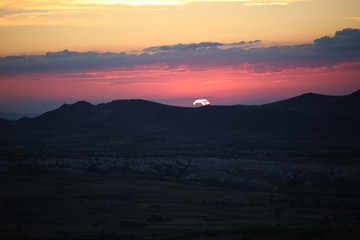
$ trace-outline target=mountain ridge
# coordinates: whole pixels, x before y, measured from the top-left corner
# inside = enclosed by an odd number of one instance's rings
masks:
[[[256,106],[246,105],[220,106],[213,105],[200,107],[179,107],[143,100],[115,100],[111,102],[94,105],[84,101],[80,101],[73,104],[65,104],[58,108],[31,119],[22,119],[15,121],[1,121],[0,130],[0,143],[3,147],[3,151],[8,152],[15,148],[19,151],[32,151],[89,152],[97,151],[104,152],[117,152],[121,154],[125,151],[143,151],[147,148],[149,152],[163,151],[169,147],[185,146],[183,151],[197,151],[196,146],[203,146],[212,151],[224,149],[250,148],[257,149],[304,149],[308,148],[327,149],[351,149],[360,147],[356,137],[360,134],[360,110],[360,90],[344,96],[331,96],[309,93],[273,103]]]
[[[37,113],[26,113],[10,112],[0,112],[0,118],[8,120],[15,121],[25,117],[33,118],[41,114]]]

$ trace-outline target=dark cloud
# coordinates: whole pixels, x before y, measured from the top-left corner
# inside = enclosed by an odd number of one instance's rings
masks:
[[[0,73],[13,72],[26,72],[49,71],[58,71],[76,69],[93,69],[114,67],[123,66],[129,66],[146,64],[147,62],[148,54],[136,55],[128,55],[125,53],[114,53],[78,52],[65,50],[60,52],[49,52],[44,55],[11,56],[0,58]]]
[[[130,69],[135,66],[159,64],[168,66],[169,70],[185,65],[191,67],[195,70],[207,69],[213,67],[231,66],[240,65],[246,63],[252,65],[253,71],[259,73],[270,72],[274,72],[301,67],[315,68],[318,67],[330,67],[337,64],[356,60],[360,61],[360,29],[345,29],[335,33],[334,37],[323,37],[315,40],[313,44],[296,45],[286,46],[258,47],[245,48],[246,44],[258,44],[260,40],[246,42],[244,41],[231,44],[227,44],[215,42],[205,42],[189,44],[182,44],[153,47],[144,49],[145,53],[141,54],[82,52],[83,53],[65,50],[60,52],[53,52],[42,55],[29,55],[4,57],[0,58],[0,74],[12,73],[46,71],[64,71],[81,72],[87,69],[100,69],[117,68]],[[226,45],[233,45],[233,47],[225,49],[217,47]]]
[[[356,64],[351,66],[350,66],[345,69],[354,70],[360,70],[360,64]]]
[[[248,44],[260,43],[262,41],[260,40],[256,40],[252,41],[249,41]]]
[[[184,51],[195,50],[201,48],[217,47],[221,46],[232,45],[250,45],[262,42],[259,40],[255,40],[253,41],[247,41],[249,42],[244,41],[236,42],[229,44],[222,43],[216,42],[207,42],[195,43],[185,44],[167,45],[152,47],[146,48],[142,50],[145,52],[150,52],[171,51]]]
[[[229,44],[232,45],[243,45],[247,43],[246,41],[239,41],[241,42],[236,42]]]
[[[256,44],[261,42],[261,40],[255,40],[253,41],[249,41],[247,42],[245,41],[235,42],[227,45],[247,45]]]
[[[143,49],[144,52],[149,52],[168,51],[181,51],[192,50],[200,48],[211,47],[216,47],[225,45],[225,44],[217,42],[203,42],[199,43],[183,44],[172,45],[168,45],[153,47],[151,47]]]
[[[355,29],[347,28],[349,29],[344,29],[335,33],[334,37],[332,37],[326,36],[315,40],[314,42],[314,46],[317,51],[350,51],[355,50],[359,51],[360,49],[360,29]]]

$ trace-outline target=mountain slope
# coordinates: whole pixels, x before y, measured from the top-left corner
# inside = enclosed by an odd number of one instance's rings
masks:
[[[318,94],[311,93],[307,93],[296,97],[276,102],[263,105],[264,107],[276,109],[280,109],[301,110],[305,111],[308,110],[318,110],[324,105],[330,104],[335,101],[339,98],[341,98],[342,97],[334,96],[330,96]]]
[[[0,118],[6,119],[9,120],[18,120],[24,117],[28,117],[32,118],[37,116],[40,114],[34,113],[22,113],[6,112],[0,112]]]
[[[322,149],[343,148],[350,149],[360,147],[358,142],[360,116],[359,112],[360,100],[360,91],[349,95],[337,97],[314,94],[305,94],[297,97],[274,103],[260,106],[207,106],[196,108],[176,107],[143,100],[119,100],[103,104],[95,105],[85,102],[78,102],[70,105],[64,104],[59,108],[41,115],[32,119],[23,119],[16,121],[0,121],[0,142],[3,151],[8,153],[14,151],[25,152],[29,151],[42,152],[80,152],[84,153],[99,152],[109,152],[121,154],[131,151],[143,151],[148,154],[152,152],[163,151],[170,147],[176,148],[181,145],[188,151],[196,151],[196,146],[201,146],[213,150],[246,148],[265,149],[298,149],[315,148]]]
[[[303,111],[326,112],[332,112],[336,111],[341,112],[348,112],[355,113],[360,112],[360,90],[359,90],[349,95],[341,96],[331,96],[312,93],[308,93],[292,98],[276,102],[263,105],[262,107],[267,108],[273,109],[290,110]]]

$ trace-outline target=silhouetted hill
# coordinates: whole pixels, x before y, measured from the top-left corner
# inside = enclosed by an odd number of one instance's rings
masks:
[[[349,95],[343,96],[338,99],[338,101],[334,102],[331,107],[335,110],[341,111],[345,111],[349,112],[356,113],[360,114],[360,90],[357,91]]]
[[[24,117],[28,117],[32,118],[37,116],[40,114],[34,113],[22,113],[6,112],[0,112],[0,118],[1,118],[9,120],[18,120]]]
[[[305,111],[312,110],[319,110],[323,105],[330,104],[335,101],[339,98],[341,98],[342,97],[334,96],[330,96],[318,94],[311,93],[307,93],[296,97],[276,102],[263,105],[264,107],[278,109],[287,110],[285,109],[292,110],[301,110]]]
[[[312,93],[308,93],[292,98],[276,102],[263,105],[263,107],[274,109],[288,110],[307,111],[325,112],[328,111],[350,112],[355,113],[360,111],[360,90],[359,90],[349,95],[341,96],[331,96]]]
[[[143,100],[117,100],[109,103],[105,103],[97,105],[93,105],[87,102],[82,101],[70,105],[66,104],[62,105],[60,108],[46,113],[34,119],[33,123],[37,124],[42,127],[59,127],[69,129],[78,129],[91,127],[92,129],[97,128],[106,128],[130,130],[131,129],[141,129],[149,127],[152,124],[159,125],[159,123],[169,121],[172,117],[180,114],[185,108],[171,106]]]
[[[196,108],[176,107],[143,100],[121,100],[95,105],[83,101],[72,104],[64,104],[60,108],[50,111],[32,119],[26,118],[16,121],[6,121],[0,119],[0,143],[3,147],[3,152],[45,152],[86,153],[91,154],[95,152],[121,154],[140,151],[144,154],[152,154],[158,152],[165,152],[169,149],[179,149],[190,152],[199,150],[206,151],[220,151],[227,149],[233,151],[237,149],[275,149],[279,150],[294,149],[302,150],[311,149],[355,149],[359,147],[358,135],[360,134],[360,91],[346,96],[329,96],[310,93],[285,100],[260,106],[207,106]]]
[[[0,118],[0,124],[3,124],[9,122],[9,120],[2,118]]]

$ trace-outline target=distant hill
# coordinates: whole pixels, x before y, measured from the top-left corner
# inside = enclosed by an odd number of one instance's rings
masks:
[[[329,111],[348,112],[357,113],[355,112],[360,112],[360,90],[359,90],[349,95],[343,96],[331,96],[311,93],[307,93],[299,96],[281,101],[276,102],[263,105],[263,107],[274,109],[306,111],[329,112]]]
[[[37,116],[41,114],[35,113],[22,113],[6,112],[0,112],[0,118],[6,119],[9,120],[18,120],[24,117],[27,117],[32,118]]]
[[[241,105],[227,106],[207,106],[196,108],[176,107],[143,100],[118,100],[107,103],[95,105],[82,101],[72,104],[65,104],[58,108],[31,119],[25,118],[15,121],[0,121],[0,141],[2,153],[41,153],[92,154],[97,153],[127,155],[134,154],[155,155],[159,153],[184,154],[190,154],[202,151],[216,152],[220,154],[241,149],[261,150],[265,149],[306,151],[310,150],[343,149],[348,150],[360,148],[358,137],[360,133],[360,90],[352,94],[344,96],[329,96],[309,93],[285,100],[259,106],[245,106]]]

